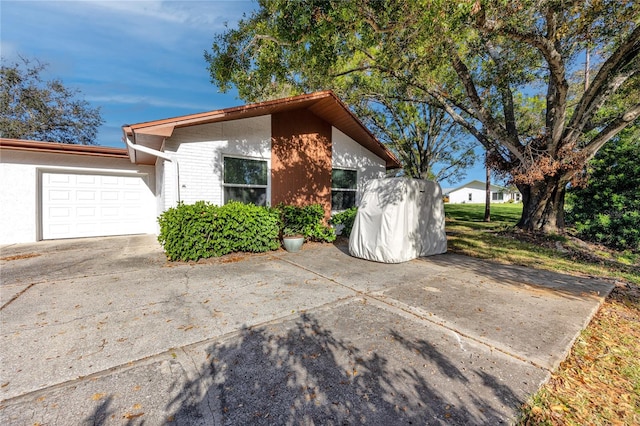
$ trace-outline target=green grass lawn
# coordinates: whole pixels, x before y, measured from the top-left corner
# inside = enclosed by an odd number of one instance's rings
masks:
[[[491,204],[491,222],[484,222],[484,204],[445,204],[446,226],[449,250],[458,253],[480,258],[493,260],[497,262],[515,264],[560,272],[623,279],[640,285],[640,255],[628,252],[617,252],[593,245],[588,245],[568,235],[555,235],[533,234],[522,232],[515,227],[522,213],[522,204],[518,203],[510,204]]]
[[[453,218],[459,221],[464,221],[472,223],[481,223],[485,224],[490,228],[505,225],[512,226],[519,220],[522,212],[522,203],[514,203],[491,204],[490,209],[490,222],[487,223],[483,222],[485,204],[447,204],[445,206],[445,212],[447,217]]]
[[[495,204],[491,206],[491,222],[483,222],[485,204],[445,204],[446,224],[449,251],[502,263],[519,265],[577,275],[598,277],[615,280],[617,286],[576,342],[569,356],[554,373],[547,384],[523,406],[518,425],[581,425],[585,424],[604,425],[640,425],[640,307],[640,260],[638,254],[614,251],[580,241],[568,235],[549,235],[525,233],[514,227],[522,212],[522,204]]]

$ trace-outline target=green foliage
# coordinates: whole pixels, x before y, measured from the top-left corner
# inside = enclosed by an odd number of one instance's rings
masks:
[[[201,200],[194,204],[181,204],[162,213],[158,219],[160,230],[158,241],[162,244],[169,259],[186,261],[219,256],[234,252],[263,252],[279,249],[278,239],[280,220],[279,212],[274,209],[236,202],[232,202],[222,206],[216,206]]]
[[[583,188],[571,188],[568,192],[568,205],[567,220],[574,224],[581,238],[600,243],[618,249],[628,249],[640,253],[640,126],[635,126],[624,131],[610,143],[600,150],[593,160],[589,163],[587,185]]]
[[[99,108],[92,108],[88,102],[76,99],[78,92],[65,87],[60,80],[43,81],[41,74],[46,69],[46,65],[38,63],[32,66],[29,61],[23,59],[23,63],[7,64],[3,63],[0,69],[0,136],[7,138],[25,139],[74,144],[94,144],[99,126],[103,123]]]
[[[339,213],[334,214],[330,219],[330,223],[335,226],[339,225],[343,225],[344,227],[341,232],[341,234],[349,238],[353,227],[357,212],[357,207],[353,207]]]
[[[307,240],[327,242],[331,242],[335,240],[336,236],[334,230],[323,223],[324,217],[324,210],[320,204],[313,204],[302,207],[281,204],[276,207],[279,211],[284,235],[294,235],[299,234],[304,236]]]
[[[488,164],[511,180],[525,193],[523,215],[518,225],[529,230],[553,231],[562,216],[563,197],[548,197],[568,182],[603,144],[640,115],[638,104],[640,58],[638,49],[640,2],[611,0],[593,2],[521,1],[515,2],[398,0],[394,1],[261,0],[256,11],[215,39],[211,51],[206,53],[212,82],[225,91],[235,86],[243,99],[255,101],[331,88],[367,121],[380,140],[389,143],[405,164],[405,171],[412,176],[436,174],[433,165],[456,165],[471,158],[462,154],[447,159],[442,153],[468,151],[454,136],[447,141],[430,132],[436,118],[419,110],[426,106],[446,111],[443,130],[452,123],[475,138],[489,153]],[[590,53],[589,90],[585,90],[584,61],[585,53]],[[432,149],[443,141],[447,149]]]

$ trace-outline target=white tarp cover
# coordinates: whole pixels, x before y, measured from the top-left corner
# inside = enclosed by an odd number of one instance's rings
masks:
[[[406,178],[383,178],[369,181],[365,186],[349,241],[349,251],[352,256],[384,263],[400,263],[420,257],[444,253],[447,249],[444,208],[441,189],[437,182]]]

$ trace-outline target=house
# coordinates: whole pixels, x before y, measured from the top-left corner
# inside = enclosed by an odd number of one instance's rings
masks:
[[[453,188],[443,188],[443,192],[446,202],[453,204],[476,203],[485,203],[486,197],[486,183],[478,180],[473,180],[461,186]],[[494,185],[490,185],[491,199],[491,203],[520,202],[522,199],[521,193],[515,188],[510,188]]]
[[[398,160],[331,91],[324,91],[305,95],[202,113],[123,126],[125,149],[0,139],[0,244],[5,244],[52,239],[146,233],[157,233],[156,216],[181,201],[187,203],[203,200],[219,205],[235,200],[263,205],[320,203],[328,216],[358,203],[364,183],[370,179],[384,176],[386,170],[400,167]]]

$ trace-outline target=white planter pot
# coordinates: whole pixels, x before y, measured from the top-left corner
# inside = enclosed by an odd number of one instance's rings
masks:
[[[283,245],[285,249],[289,252],[298,252],[301,248],[304,242],[304,237],[300,237],[296,236],[297,237],[283,237]]]

